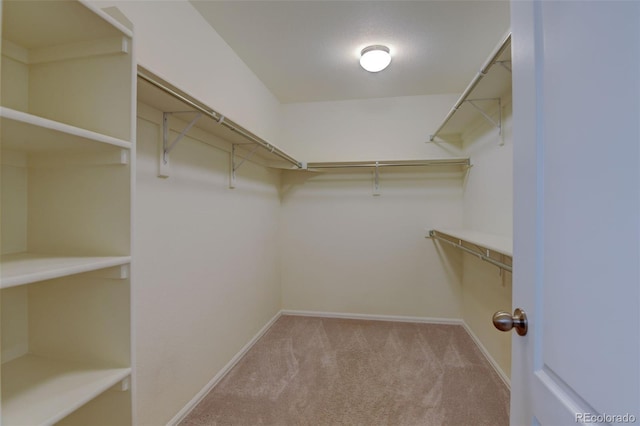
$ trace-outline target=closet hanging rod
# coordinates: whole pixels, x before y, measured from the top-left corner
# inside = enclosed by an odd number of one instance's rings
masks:
[[[214,120],[230,130],[240,135],[249,141],[258,145],[268,151],[299,168],[304,168],[302,163],[282,151],[278,148],[255,135],[221,114],[211,109],[205,107],[185,94],[181,93],[170,85],[144,68],[139,66],[137,72],[138,77],[142,79],[201,113]]]
[[[308,169],[326,169],[349,168],[365,168],[388,167],[414,167],[437,166],[470,166],[470,160],[467,158],[458,158],[454,159],[427,160],[389,161],[380,161],[344,162],[326,162],[308,163],[307,165]]]
[[[430,142],[433,142],[437,136],[442,130],[460,107],[465,101],[478,84],[482,78],[486,75],[489,70],[503,53],[510,45],[511,39],[511,32],[508,32],[503,39],[494,50],[473,79],[469,84],[447,115],[439,127],[429,138]]]
[[[444,242],[462,250],[485,261],[494,265],[501,269],[512,272],[512,266],[494,259],[477,251],[475,251],[466,247],[461,244],[452,241],[443,237],[432,231],[429,236],[438,240]]]

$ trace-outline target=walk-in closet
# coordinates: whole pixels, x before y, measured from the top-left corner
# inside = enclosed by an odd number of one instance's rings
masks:
[[[640,417],[639,340],[607,332],[593,316],[563,324],[567,335],[551,325],[567,314],[607,311],[617,330],[638,328],[638,315],[637,236],[626,240],[616,226],[637,232],[639,155],[634,147],[600,139],[603,117],[618,139],[638,142],[640,130],[629,124],[636,113],[640,59],[640,7],[630,2],[594,2],[582,9],[566,2],[448,1],[240,1],[0,0],[2,23],[0,106],[1,190],[0,337],[0,426],[53,425],[116,426],[294,424],[464,425],[552,424],[589,413]],[[624,67],[613,64],[614,51],[595,64],[583,48],[570,49],[559,28],[569,28],[566,37],[593,43],[626,37]],[[610,81],[605,62],[617,73],[603,104],[587,107],[575,70],[585,69],[584,81]],[[616,353],[595,349],[583,356],[572,356],[582,338],[621,345]],[[605,263],[617,270],[615,292],[596,286]],[[591,240],[583,230],[607,212],[616,220],[609,235],[590,226]],[[588,25],[600,25],[602,15],[612,22],[613,34],[592,35]],[[367,54],[385,55],[388,68],[367,70]],[[603,259],[598,255],[615,237],[623,251]],[[604,105],[619,102],[629,112],[616,115]],[[626,167],[614,168],[611,152],[619,152]],[[587,364],[603,366],[589,381]],[[635,194],[619,199],[611,185]],[[600,162],[603,170],[586,169]]]

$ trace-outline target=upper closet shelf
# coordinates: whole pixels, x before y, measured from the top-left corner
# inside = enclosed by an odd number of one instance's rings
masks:
[[[4,107],[0,107],[2,144],[2,149],[31,153],[85,153],[107,151],[117,148],[130,149],[132,145],[130,142],[84,129],[62,123],[19,111]]]
[[[513,244],[512,238],[470,230],[448,229],[435,230],[429,230],[429,237],[453,245],[502,269],[511,272],[512,268]]]
[[[138,71],[138,99],[143,102],[163,112],[163,137],[160,162],[160,177],[168,177],[168,168],[170,153],[187,133],[193,128],[199,128],[232,144],[232,157],[231,188],[235,177],[235,173],[243,163],[254,155],[263,159],[268,167],[297,168],[305,168],[305,164],[289,155],[272,144],[264,140],[218,112],[149,71],[139,66]],[[169,122],[172,117],[182,120],[181,128],[176,128],[176,135],[172,135],[172,126]]]
[[[502,130],[502,97],[511,92],[511,33],[509,32],[497,46],[450,110],[438,128],[429,137],[430,142],[439,141],[452,142],[459,141],[462,133],[475,121],[481,117],[497,128],[500,135]]]

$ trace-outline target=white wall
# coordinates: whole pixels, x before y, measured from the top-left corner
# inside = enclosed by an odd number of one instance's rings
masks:
[[[261,137],[278,146],[280,105],[277,99],[249,69],[227,44],[186,0],[156,1],[123,1],[113,0],[99,1],[89,0],[100,8],[115,6],[133,23],[138,63]]]
[[[136,327],[137,420],[140,425],[162,425],[172,419],[280,309],[280,281],[278,245],[280,203],[278,190],[280,182],[280,173],[246,162],[238,173],[236,190],[228,189],[228,153],[196,141],[197,128],[171,152],[172,174],[168,179],[157,178],[157,154],[161,113],[139,103],[137,153],[137,190],[134,262],[135,321]]]
[[[463,135],[465,154],[471,158],[473,166],[470,170],[465,186],[464,224],[466,228],[503,236],[513,236],[513,140],[511,130],[511,98],[505,97],[503,101],[503,145],[501,147],[497,129],[481,119]]]
[[[287,171],[283,178],[282,229],[282,284],[284,309],[348,313],[444,318],[461,318],[461,253],[453,249],[440,249],[429,239],[425,239],[425,229],[436,224],[443,227],[459,227],[462,220],[462,185],[459,173],[417,172],[391,172],[385,169],[380,178],[381,196],[372,196],[372,174],[368,173],[310,175]]]
[[[512,237],[513,213],[513,140],[511,130],[511,99],[504,97],[503,102],[503,137],[504,145],[500,147],[500,140],[495,127],[491,127],[484,121],[479,121],[463,135],[464,145],[467,154],[471,157],[473,166],[469,172],[464,191],[464,228],[505,236]],[[491,318],[494,312],[500,310],[511,311],[512,281],[511,273],[505,271],[501,276],[498,268],[466,253],[463,259],[462,311],[464,320],[507,376],[510,376],[511,358],[511,333],[498,332],[491,323]]]
[[[395,171],[381,169],[381,197],[372,197],[372,172],[309,174],[288,171],[283,178],[282,284],[284,309],[447,318],[461,318],[461,254],[453,250],[439,251],[432,241],[425,238],[425,229],[435,226],[461,227],[462,223],[462,179],[460,173],[439,172],[433,169]],[[456,149],[424,143],[455,100],[455,95],[438,95],[347,101],[283,104],[282,145],[293,154],[310,161],[378,160],[434,158],[460,155]]]
[[[450,146],[425,143],[457,99],[458,95],[431,95],[344,101],[284,104],[282,108],[282,127],[280,141],[280,146],[292,155],[308,162],[327,161],[383,160],[435,158],[460,156],[460,151]]]

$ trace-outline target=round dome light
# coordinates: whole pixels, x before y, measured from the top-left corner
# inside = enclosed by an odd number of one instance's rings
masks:
[[[366,71],[373,72],[378,72],[383,70],[390,64],[391,60],[390,51],[388,47],[380,45],[375,45],[364,48],[361,52],[360,64]]]

